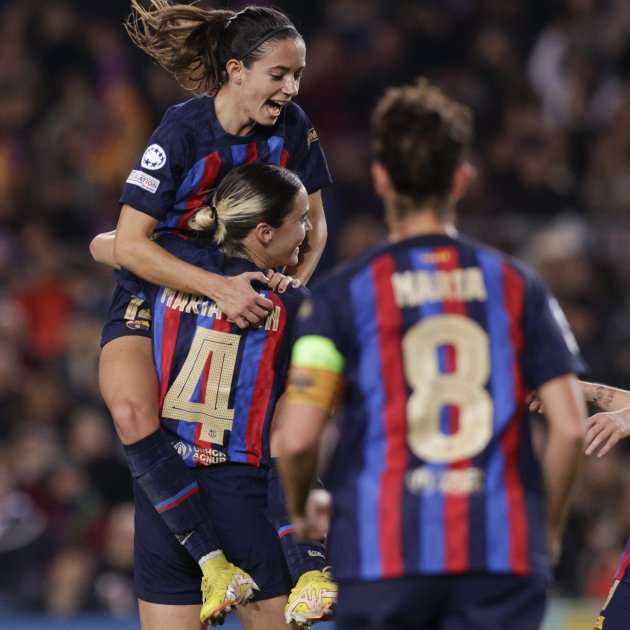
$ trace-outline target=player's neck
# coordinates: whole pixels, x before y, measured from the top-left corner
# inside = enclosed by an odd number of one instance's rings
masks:
[[[439,216],[433,209],[427,208],[417,212],[410,211],[406,213],[401,217],[393,218],[391,215],[387,217],[387,221],[390,241],[397,241],[418,236],[433,234],[441,234],[451,236],[455,236],[457,232],[452,218],[446,218]]]
[[[215,113],[218,121],[221,127],[226,133],[238,136],[246,136],[251,134],[255,126],[256,122],[250,118],[233,98],[228,85],[220,89],[215,96],[214,101]]]

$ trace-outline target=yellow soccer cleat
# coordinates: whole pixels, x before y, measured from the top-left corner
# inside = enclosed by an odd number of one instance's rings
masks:
[[[238,606],[244,606],[253,599],[254,590],[260,590],[249,574],[227,561],[225,555],[221,554],[206,561],[202,567],[203,575],[201,586],[203,601],[200,616],[201,622],[207,625],[219,625],[223,624],[228,614]]]
[[[302,574],[295,586],[290,592],[285,610],[285,619],[288,625],[292,623],[302,627],[310,628],[314,622],[332,619],[333,609],[337,596],[338,586],[333,580],[329,567],[322,570],[314,570]]]

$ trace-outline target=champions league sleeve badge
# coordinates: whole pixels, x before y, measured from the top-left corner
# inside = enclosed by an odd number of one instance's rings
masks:
[[[157,144],[151,144],[145,151],[142,157],[141,164],[144,168],[151,170],[157,170],[163,167],[166,162],[166,154],[163,148]]]

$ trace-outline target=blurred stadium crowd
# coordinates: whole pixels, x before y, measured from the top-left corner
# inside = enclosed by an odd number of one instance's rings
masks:
[[[126,463],[97,390],[98,340],[113,285],[108,270],[91,262],[87,248],[92,235],[115,227],[121,187],[166,107],[187,97],[167,75],[131,46],[121,25],[129,7],[125,0],[0,0],[0,493],[0,612],[39,611],[54,615],[99,611],[126,617],[135,610],[132,582],[133,508]],[[461,209],[461,230],[528,260],[540,270],[562,304],[591,370],[587,377],[630,389],[630,2],[620,0],[276,0],[306,36],[308,66],[298,100],[315,123],[336,183],[324,193],[331,238],[320,271],[383,239],[380,210],[369,183],[369,112],[385,86],[426,74],[476,111],[475,183]],[[604,459],[587,461],[574,503],[555,590],[558,595],[603,598],[630,528],[630,441]]]

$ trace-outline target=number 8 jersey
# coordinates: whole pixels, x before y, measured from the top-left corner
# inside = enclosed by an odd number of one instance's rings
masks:
[[[381,247],[325,277],[299,311],[292,365],[301,396],[330,401],[335,383],[329,373],[342,373],[345,384],[339,418],[339,440],[327,484],[333,495],[334,530],[329,540],[329,556],[339,579],[382,579],[414,574],[442,574],[481,571],[516,574],[549,574],[541,471],[532,447],[525,392],[561,375],[585,370],[565,320],[540,279],[525,266],[479,244],[459,238],[437,235],[417,237]]]

